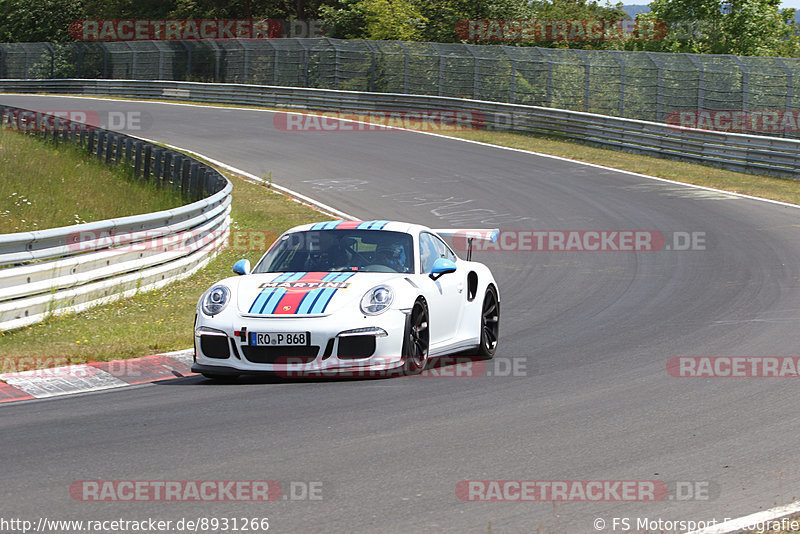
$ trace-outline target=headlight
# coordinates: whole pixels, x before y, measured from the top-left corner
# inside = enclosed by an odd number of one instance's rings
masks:
[[[393,293],[390,287],[381,285],[370,289],[363,297],[360,304],[361,311],[367,315],[376,315],[382,313],[388,309],[393,300]]]
[[[219,314],[225,308],[228,303],[230,295],[230,290],[225,286],[219,285],[211,288],[205,295],[203,299],[201,309],[206,315],[213,316]]]

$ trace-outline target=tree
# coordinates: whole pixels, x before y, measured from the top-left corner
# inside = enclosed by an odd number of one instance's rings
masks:
[[[384,40],[416,41],[422,39],[424,28],[428,20],[422,13],[418,6],[410,0],[341,0],[338,7],[326,6],[320,6],[320,14],[327,28],[329,37],[349,39],[358,38]]]
[[[746,55],[774,55],[791,48],[796,39],[792,34],[793,26],[788,23],[792,13],[780,11],[780,0],[655,0],[650,4],[651,13],[640,15],[640,19],[657,19],[666,23],[669,30],[664,40],[654,46],[662,51]]]
[[[73,40],[69,34],[70,23],[77,19],[83,18],[83,5],[81,1],[69,0],[0,0],[0,11],[3,15],[0,19],[0,42],[16,42],[25,41],[32,42],[65,41]]]
[[[415,4],[408,0],[362,0],[366,25],[366,34],[368,39],[385,40],[416,41],[422,39],[422,30],[428,21]]]
[[[428,20],[422,32],[422,40],[434,42],[457,42],[461,40],[456,30],[459,24],[465,21],[484,19],[523,19],[532,17],[531,3],[527,0],[492,0],[488,1],[462,0],[414,0],[423,16]]]

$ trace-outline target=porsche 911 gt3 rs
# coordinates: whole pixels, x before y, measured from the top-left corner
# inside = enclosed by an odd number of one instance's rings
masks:
[[[499,332],[499,290],[489,268],[470,259],[473,239],[496,241],[498,229],[433,230],[417,224],[385,221],[347,221],[337,220],[297,226],[281,235],[251,270],[248,259],[237,261],[232,270],[238,275],[218,282],[204,293],[197,304],[194,333],[195,356],[192,370],[214,380],[255,373],[323,373],[340,370],[382,371],[399,369],[410,374],[421,372],[432,358],[471,350],[487,360],[495,355]],[[468,259],[459,258],[444,238],[450,238],[464,244]]]

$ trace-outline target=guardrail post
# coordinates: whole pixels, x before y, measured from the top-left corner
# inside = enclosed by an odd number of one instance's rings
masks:
[[[133,145],[134,153],[134,176],[137,178],[141,177],[142,153],[142,143],[138,141],[134,141]]]
[[[145,181],[149,180],[151,176],[151,161],[152,147],[149,143],[144,146],[143,165],[143,176],[142,176]]]
[[[199,171],[199,164],[195,162],[191,162],[190,166],[189,187],[189,198],[196,199],[198,189]]]
[[[170,171],[170,177],[171,189],[174,193],[176,191],[179,192],[180,190],[180,174],[182,163],[182,155],[173,152],[171,158],[172,159]]]
[[[98,160],[102,160],[103,156],[104,142],[106,137],[106,133],[102,131],[99,131],[97,136],[96,156]]]
[[[125,145],[125,158],[129,165],[133,163],[134,159],[133,144],[133,139],[129,138],[126,138]]]
[[[124,138],[121,137],[117,139],[116,146],[116,153],[114,159],[116,164],[120,164],[124,158],[124,147],[125,145]]]
[[[181,174],[180,178],[181,182],[181,192],[186,198],[190,198],[190,179],[191,167],[192,161],[188,158],[184,158],[182,162],[181,169]]]
[[[94,150],[95,142],[96,135],[94,130],[90,130],[88,133],[87,143],[86,147],[87,151],[91,154]]]
[[[58,117],[54,117],[53,123],[52,142],[57,146],[59,142],[59,137],[61,129],[61,119]]]
[[[206,168],[202,174],[202,178],[200,182],[200,189],[201,193],[200,198],[203,198],[207,196],[207,192],[211,190],[210,186],[211,180],[211,171]]]
[[[162,164],[163,166],[162,157],[162,150],[159,148],[153,148],[153,175],[154,179],[160,183],[163,177]]]
[[[105,164],[110,166],[114,152],[115,144],[119,143],[119,136],[110,132],[107,136],[105,155]]]

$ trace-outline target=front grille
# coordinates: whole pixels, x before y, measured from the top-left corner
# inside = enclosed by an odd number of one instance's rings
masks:
[[[229,344],[227,336],[219,335],[200,335],[200,347],[203,354],[208,358],[221,359],[229,358],[230,354]]]
[[[337,355],[339,359],[360,359],[367,358],[373,355],[376,347],[375,335],[360,335],[358,336],[348,336],[339,338],[339,342],[338,346]]]
[[[253,346],[242,346],[241,348],[247,360],[254,363],[275,364],[302,364],[312,362],[316,357],[319,351],[319,346],[291,346],[285,347],[265,346],[261,347]]]

